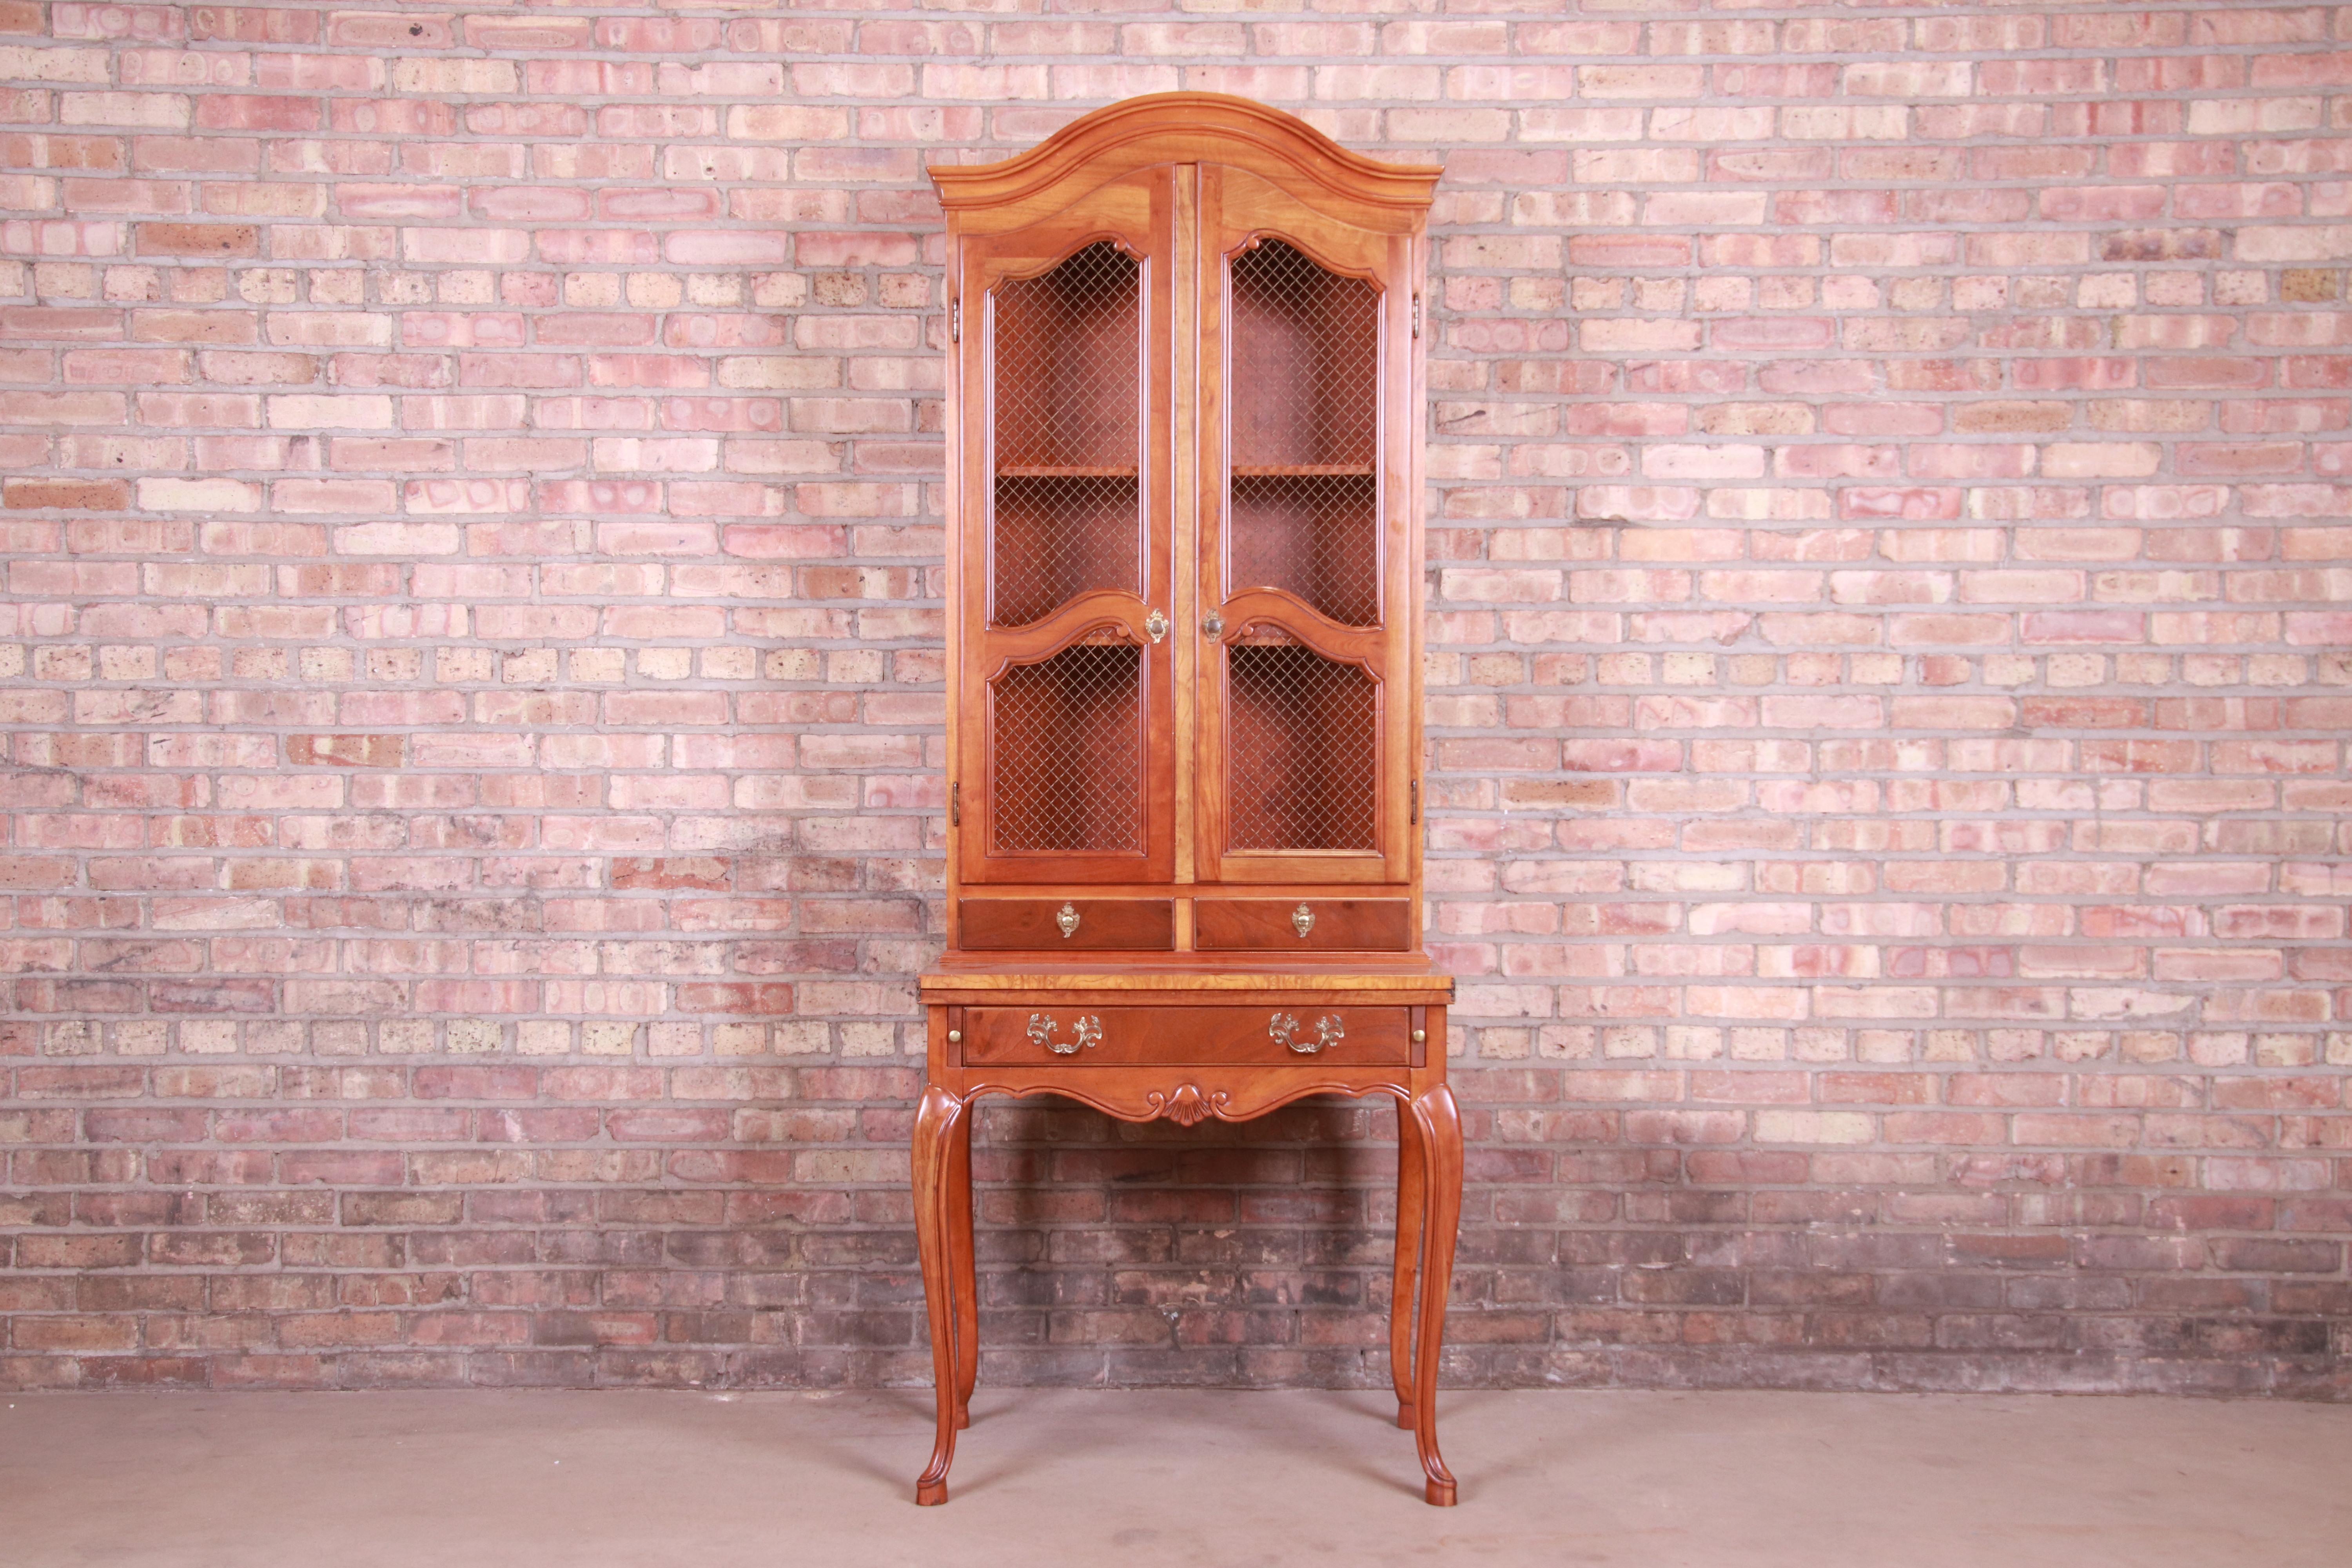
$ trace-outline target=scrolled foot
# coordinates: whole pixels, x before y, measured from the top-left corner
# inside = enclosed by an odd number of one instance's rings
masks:
[[[948,1501],[948,1488],[945,1479],[936,1481],[919,1480],[916,1487],[916,1503],[919,1506],[932,1506],[942,1505]]]
[[[956,1420],[956,1426],[959,1430],[968,1429],[971,1425],[971,1416],[968,1407],[960,1407],[957,1412]]]
[[[1396,1425],[1400,1429],[1413,1430],[1416,1425],[1414,1407],[1408,1404],[1400,1404],[1396,1415]]]
[[[1429,1505],[1439,1507],[1453,1507],[1457,1505],[1457,1484],[1452,1480],[1441,1481],[1431,1479],[1425,1482],[1425,1500]]]

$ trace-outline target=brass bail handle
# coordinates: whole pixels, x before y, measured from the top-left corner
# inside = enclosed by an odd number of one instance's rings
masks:
[[[1322,1015],[1315,1020],[1313,1039],[1299,1038],[1299,1020],[1286,1012],[1277,1012],[1270,1016],[1267,1030],[1269,1037],[1297,1054],[1313,1055],[1334,1046],[1346,1037],[1342,1020],[1338,1015]]]
[[[1033,1044],[1041,1045],[1052,1054],[1070,1056],[1099,1044],[1103,1037],[1103,1028],[1098,1016],[1081,1016],[1074,1021],[1073,1029],[1075,1039],[1066,1042],[1056,1038],[1057,1022],[1051,1015],[1032,1013],[1026,1031],[1027,1037]]]

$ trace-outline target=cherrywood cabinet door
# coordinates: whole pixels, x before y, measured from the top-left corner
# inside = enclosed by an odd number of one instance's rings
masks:
[[[962,549],[957,563],[955,820],[961,877],[968,882],[1165,881],[1172,875],[1175,759],[1171,628],[1172,301],[1178,282],[1171,169],[1140,168],[1013,231],[961,237],[956,259],[958,475],[950,503],[958,509]]]
[[[1204,881],[1404,882],[1416,681],[1410,667],[1414,457],[1412,337],[1416,258],[1412,237],[1355,226],[1241,168],[1202,164],[1200,189],[1197,513],[1190,521],[1198,551],[1200,655],[1195,714],[1200,757],[1195,830]]]

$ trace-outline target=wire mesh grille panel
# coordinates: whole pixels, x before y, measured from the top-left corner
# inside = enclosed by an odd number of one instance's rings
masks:
[[[1242,643],[1227,648],[1227,784],[1229,847],[1237,850],[1371,850],[1376,849],[1377,683],[1360,667],[1338,663],[1296,642]]]
[[[1130,643],[1077,644],[1037,663],[1011,667],[991,685],[992,839],[997,852],[1140,853],[1143,848],[1140,649]]]
[[[1368,475],[1236,476],[1232,484],[1226,594],[1260,586],[1287,589],[1331,619],[1350,626],[1373,626],[1381,621],[1377,570],[1377,500],[1374,478]]]
[[[1033,623],[1077,595],[1100,588],[1140,594],[1140,264],[1107,241],[1080,249],[1045,275],[999,283],[992,291],[993,438],[992,621],[1006,626]]]
[[[1379,292],[1366,280],[1330,274],[1297,248],[1271,238],[1231,260],[1232,460],[1237,471],[1264,467],[1334,466],[1370,472],[1376,453]]]
[[[1331,274],[1293,246],[1268,239],[1231,259],[1232,448],[1225,567],[1227,594],[1259,586],[1285,588],[1343,625],[1366,626],[1379,622],[1376,443],[1379,292],[1362,279]]]

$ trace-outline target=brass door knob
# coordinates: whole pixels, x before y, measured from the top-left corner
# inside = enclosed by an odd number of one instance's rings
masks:
[[[1145,629],[1151,642],[1156,645],[1165,637],[1170,627],[1170,623],[1162,612],[1155,607],[1150,611],[1145,621]]]

